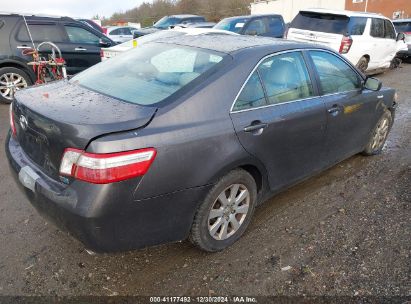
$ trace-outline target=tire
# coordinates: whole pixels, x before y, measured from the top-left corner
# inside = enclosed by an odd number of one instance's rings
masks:
[[[361,57],[359,61],[356,66],[362,73],[365,73],[368,67],[369,60],[365,57]]]
[[[392,125],[392,115],[387,109],[381,117],[374,128],[372,132],[369,140],[363,152],[364,155],[369,156],[380,154],[384,146],[390,130]]]
[[[4,103],[8,104],[12,102],[14,95],[15,91],[31,86],[32,82],[26,72],[20,69],[13,67],[4,67],[0,69],[0,103]]]
[[[255,208],[257,197],[257,189],[255,181],[249,173],[241,169],[237,169],[232,171],[218,181],[210,191],[203,202],[199,207],[195,215],[189,239],[195,245],[204,251],[213,252],[222,250],[230,246],[238,240],[245,231],[251,220]],[[234,192],[234,196],[230,195]],[[225,204],[221,203],[225,200]],[[237,198],[233,200],[232,197]]]

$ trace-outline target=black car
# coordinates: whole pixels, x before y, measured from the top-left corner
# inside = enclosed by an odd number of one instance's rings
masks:
[[[140,29],[133,31],[133,37],[136,38],[161,30],[164,30],[172,28],[177,25],[186,24],[203,23],[207,22],[206,21],[205,17],[196,15],[183,14],[177,15],[165,16],[155,23],[153,26]]]
[[[267,15],[253,15],[239,16],[226,18],[222,20],[213,27],[217,29],[231,31],[243,35],[262,36],[280,38],[284,37],[285,29],[285,24],[282,16],[275,14],[271,14]]]
[[[394,89],[382,88],[378,80],[365,77],[347,60],[325,47],[261,37],[210,35],[182,36],[149,43],[97,65],[77,75],[69,81],[63,81],[18,92],[10,108],[11,130],[6,141],[6,152],[13,176],[37,210],[60,226],[66,228],[93,251],[112,251],[127,250],[189,238],[194,244],[207,251],[221,250],[234,243],[246,230],[256,206],[278,192],[357,153],[372,155],[381,152],[394,118],[396,96]]]
[[[116,44],[103,34],[87,25],[73,19],[66,17],[51,17],[28,15],[25,18],[36,48],[40,42],[48,41],[52,42],[59,47],[66,62],[68,74],[75,74],[101,61],[100,56],[100,48]],[[33,61],[33,56],[29,56],[23,55],[23,51],[33,47],[28,30],[22,15],[1,13],[0,15],[0,102],[11,102],[15,91],[33,84],[37,79],[32,67],[27,66],[28,62]],[[50,50],[45,49],[44,53],[50,52]]]

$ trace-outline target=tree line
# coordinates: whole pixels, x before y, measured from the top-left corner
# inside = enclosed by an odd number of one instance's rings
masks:
[[[250,13],[250,3],[254,0],[155,0],[152,2],[146,2],[135,8],[122,12],[113,14],[110,18],[103,18],[103,24],[108,25],[118,21],[133,22],[140,22],[142,26],[149,26],[164,16],[176,14],[195,14],[205,16],[207,20],[217,22],[223,18],[231,16],[246,15]]]

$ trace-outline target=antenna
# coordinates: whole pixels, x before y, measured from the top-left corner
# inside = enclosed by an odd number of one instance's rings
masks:
[[[26,28],[28,32],[30,40],[32,44],[34,49],[36,49],[31,33],[29,28],[28,24],[24,15],[22,15],[23,19],[25,23]]]

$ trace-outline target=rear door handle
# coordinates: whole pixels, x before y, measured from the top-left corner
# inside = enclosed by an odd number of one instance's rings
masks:
[[[26,45],[20,45],[22,46],[17,46],[17,49],[29,49],[32,48]]]
[[[73,50],[78,51],[86,51],[88,50],[82,47],[78,47]]]
[[[332,108],[331,108],[327,110],[329,114],[333,115],[331,116],[336,116],[340,114],[341,110],[341,107],[337,105],[333,105]]]
[[[256,135],[260,135],[263,131],[268,125],[269,124],[265,123],[257,122],[258,123],[253,123],[250,125],[244,128],[244,132],[249,133],[255,133]]]

